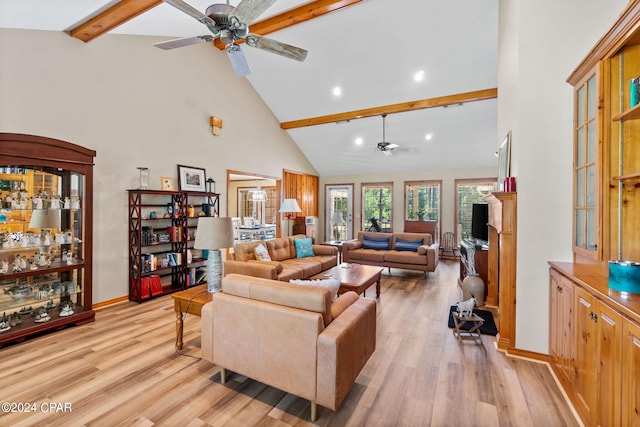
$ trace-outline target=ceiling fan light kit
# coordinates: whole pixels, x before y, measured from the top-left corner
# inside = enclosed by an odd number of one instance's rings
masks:
[[[212,41],[217,38],[226,45],[226,51],[236,74],[243,77],[250,74],[250,70],[241,48],[236,42],[245,41],[248,46],[280,55],[290,59],[294,59],[301,62],[305,60],[308,52],[304,49],[254,34],[249,33],[249,25],[271,6],[277,0],[241,0],[236,7],[226,4],[213,4],[203,13],[181,0],[163,0],[168,4],[187,14],[206,26],[214,36],[207,35],[183,38],[154,44],[157,48],[170,49],[186,46],[193,44]]]

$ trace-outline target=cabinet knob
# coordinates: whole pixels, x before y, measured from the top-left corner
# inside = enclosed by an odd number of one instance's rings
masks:
[[[563,289],[561,286],[557,286],[557,291],[561,293],[562,293]]]

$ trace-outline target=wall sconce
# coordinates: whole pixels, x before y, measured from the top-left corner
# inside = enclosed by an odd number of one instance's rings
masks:
[[[210,116],[210,124],[212,128],[212,133],[214,136],[218,136],[222,127],[222,119],[218,118],[214,116]]]
[[[212,178],[208,178],[206,181],[206,192],[211,193],[215,193],[215,182]]]

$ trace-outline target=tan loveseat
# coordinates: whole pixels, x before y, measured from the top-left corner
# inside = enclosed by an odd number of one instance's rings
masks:
[[[438,263],[438,257],[439,249],[438,244],[433,242],[431,234],[425,233],[409,233],[401,232],[393,233],[371,232],[361,232],[358,232],[358,239],[343,243],[343,262],[380,266],[391,268],[409,269],[423,271],[426,273],[435,271]],[[371,249],[363,248],[363,242],[365,236],[376,239],[389,237],[389,249]],[[407,241],[416,241],[422,239],[424,243],[418,247],[416,251],[402,251],[396,250],[396,242],[398,238]]]
[[[212,300],[203,307],[201,322],[201,346],[203,359],[220,366],[222,384],[226,381],[227,369],[311,401],[311,420],[316,420],[317,404],[336,411],[375,348],[376,340],[376,301],[360,297],[354,292],[347,292],[332,302],[328,289],[320,287],[295,285],[283,282],[234,274],[222,278],[222,292],[214,294]]]
[[[337,265],[337,248],[323,245],[312,245],[314,256],[301,258],[297,258],[294,240],[307,237],[303,235],[293,235],[295,236],[236,244],[233,249],[232,259],[228,260],[224,263],[224,275],[234,273],[288,282],[292,279],[306,279],[331,268]],[[267,248],[271,261],[262,261],[256,259],[255,249],[260,243]]]

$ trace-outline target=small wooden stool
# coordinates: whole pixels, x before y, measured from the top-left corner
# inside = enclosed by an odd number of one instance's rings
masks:
[[[463,315],[453,310],[452,315],[454,323],[453,335],[458,338],[459,344],[464,339],[474,339],[478,344],[482,344],[482,340],[479,328],[483,325],[484,321],[481,317],[474,313],[471,316]],[[459,328],[467,322],[472,322],[473,326],[468,330],[462,330]]]

